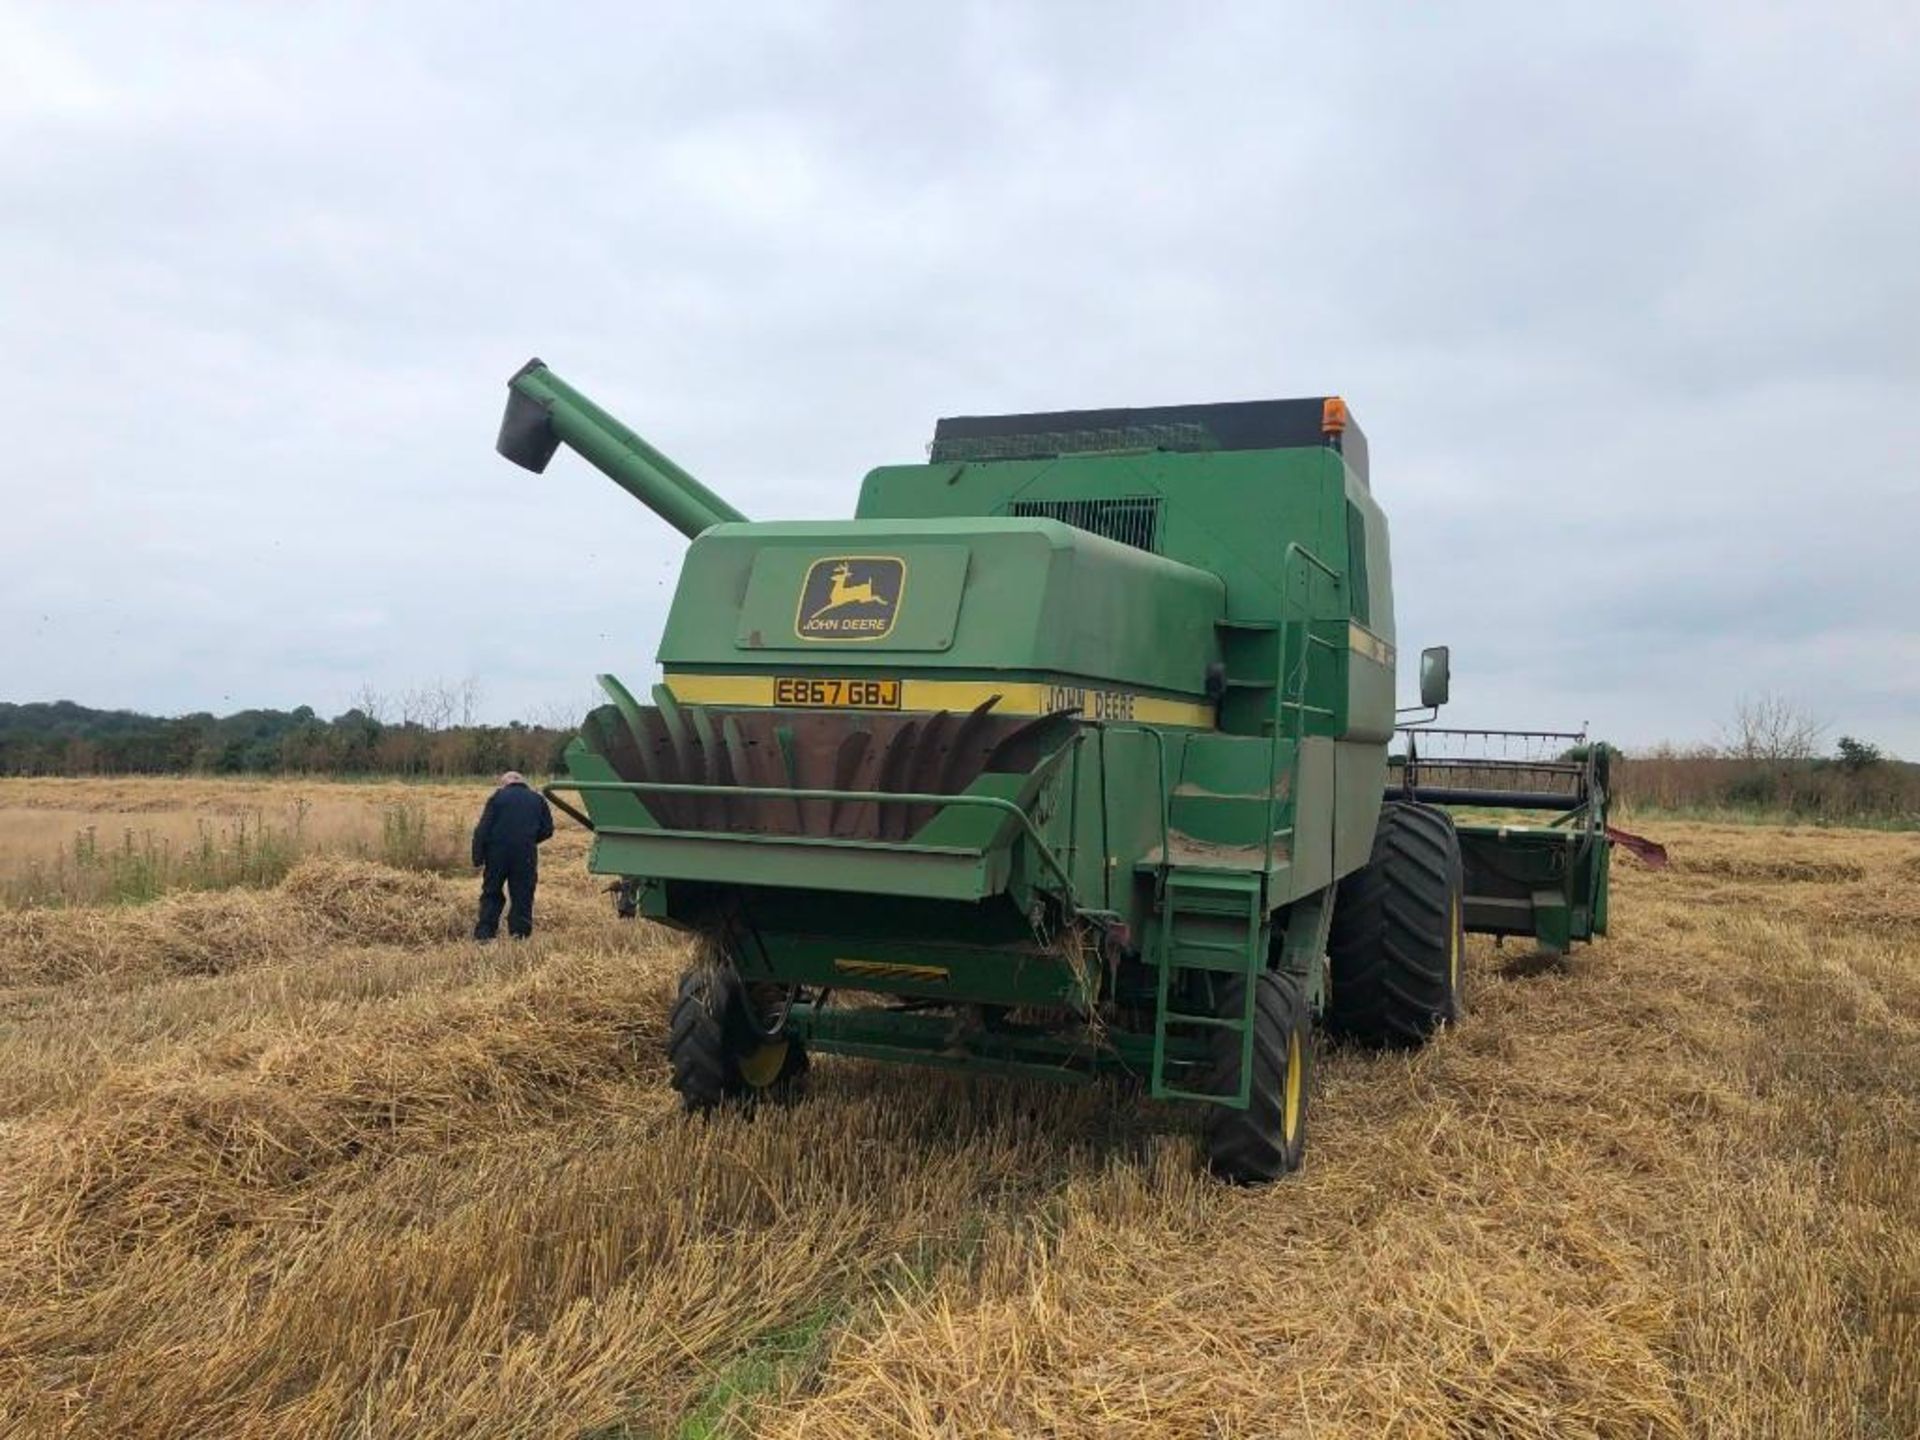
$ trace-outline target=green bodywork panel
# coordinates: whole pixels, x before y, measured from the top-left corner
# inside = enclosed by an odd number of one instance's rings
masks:
[[[1226,589],[1215,575],[1048,519],[970,519],[716,524],[691,544],[660,645],[659,662],[669,674],[846,673],[881,672],[889,676],[1103,683],[1196,700],[1204,697],[1207,665],[1219,657],[1218,626],[1226,610]],[[804,638],[795,632],[803,580],[812,565],[840,556],[898,559],[904,568],[904,584],[888,632],[869,638]]]

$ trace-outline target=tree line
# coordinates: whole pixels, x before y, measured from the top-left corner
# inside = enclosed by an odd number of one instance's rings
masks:
[[[125,710],[98,710],[68,701],[20,704],[0,702],[0,775],[230,774],[293,774],[449,777],[519,770],[532,774],[555,771],[572,729],[551,724],[482,724],[473,722],[471,697],[461,706],[457,690],[452,705],[404,706],[397,717],[383,719],[379,703],[359,704],[327,720],[305,705],[289,711],[251,708],[220,717],[206,712],[166,718]]]
[[[310,707],[162,717],[123,710],[98,710],[69,702],[0,704],[0,775],[278,774],[447,778],[519,770],[531,775],[555,772],[574,725],[551,720],[493,725],[476,723],[477,684],[428,685],[392,698],[364,689],[346,712],[324,720]],[[1764,695],[1741,701],[1717,743],[1680,747],[1665,745],[1614,757],[1614,793],[1630,806],[1779,813],[1811,819],[1920,823],[1920,767],[1888,756],[1871,743],[1844,735],[1828,746],[1828,725],[1790,700]]]
[[[1627,803],[1668,810],[1719,810],[1768,813],[1818,821],[1920,824],[1920,765],[1899,760],[1872,742],[1845,733],[1828,745],[1831,724],[1800,703],[1773,693],[1740,699],[1716,743],[1681,746],[1662,744],[1614,762],[1614,790]]]

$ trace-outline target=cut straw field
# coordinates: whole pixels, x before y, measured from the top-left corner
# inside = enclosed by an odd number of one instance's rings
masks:
[[[115,1436],[1307,1436],[1910,1437],[1920,1433],[1920,835],[1643,823],[1673,849],[1670,872],[1618,861],[1614,937],[1555,966],[1476,944],[1470,1018],[1416,1057],[1328,1051],[1318,1069],[1305,1173],[1264,1191],[1227,1189],[1200,1173],[1191,1116],[1128,1098],[822,1061],[797,1108],[686,1122],[666,1084],[662,1028],[683,948],[670,933],[614,920],[570,833],[548,847],[535,941],[481,948],[465,940],[471,881],[380,861],[385,808],[425,806],[432,834],[457,834],[483,789],[150,782],[0,783],[0,845],[21,865],[66,852],[74,816],[193,837],[187,816],[310,805],[303,842],[281,872],[133,904],[0,909],[0,1434]]]

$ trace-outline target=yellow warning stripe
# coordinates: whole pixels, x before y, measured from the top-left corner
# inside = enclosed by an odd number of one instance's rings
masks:
[[[1349,621],[1349,646],[1351,651],[1384,665],[1392,665],[1395,657],[1395,647],[1356,621]]]
[[[1086,718],[1194,728],[1214,728],[1214,709],[1206,703],[1169,699],[1136,692],[1034,682],[950,680],[905,678],[902,682],[902,711],[968,711],[997,695],[996,714],[1041,715],[1075,708]],[[664,681],[676,699],[687,703],[733,706],[774,706],[774,675],[713,675],[667,674]]]
[[[677,700],[693,704],[753,706],[769,706],[773,704],[773,677],[755,675],[665,675],[664,682]]]

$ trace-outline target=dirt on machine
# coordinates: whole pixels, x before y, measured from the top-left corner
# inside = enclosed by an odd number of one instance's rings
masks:
[[[548,795],[593,834],[589,866],[614,880],[624,908],[700,938],[669,1021],[673,1082],[690,1111],[797,1095],[813,1052],[1076,1083],[1130,1074],[1155,1098],[1199,1107],[1211,1169],[1232,1181],[1270,1181],[1302,1164],[1315,1038],[1417,1047],[1464,1011],[1463,935],[1520,936],[1552,954],[1606,931],[1609,831],[1606,748],[1577,733],[1444,730],[1432,724],[1450,689],[1445,648],[1420,655],[1418,714],[1399,711],[1388,521],[1371,488],[1366,438],[1339,396],[940,419],[925,460],[869,471],[850,521],[752,521],[535,359],[513,376],[497,449],[535,473],[567,445],[690,538],[657,656],[662,676],[644,701],[610,675]]]

